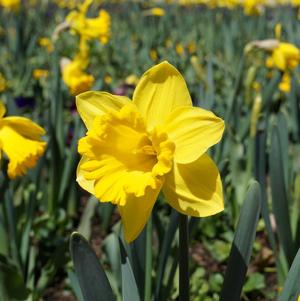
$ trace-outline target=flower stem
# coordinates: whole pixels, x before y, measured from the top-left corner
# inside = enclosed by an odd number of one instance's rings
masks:
[[[180,214],[179,225],[179,301],[189,301],[189,278],[188,257],[188,219],[186,215]]]

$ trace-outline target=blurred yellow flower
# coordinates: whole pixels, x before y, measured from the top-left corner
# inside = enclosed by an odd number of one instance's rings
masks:
[[[83,92],[88,91],[92,86],[95,80],[93,76],[84,72],[84,71],[86,64],[79,56],[76,56],[72,61],[68,59],[66,59],[62,60],[62,73],[63,79],[65,83],[68,87],[72,95],[76,95]]]
[[[296,68],[300,61],[300,51],[297,47],[292,44],[288,43],[280,42],[277,47],[274,48],[272,52],[271,56],[267,61],[267,66],[272,66],[277,68],[282,71],[291,70]]]
[[[190,54],[194,54],[196,52],[197,48],[197,46],[195,42],[193,40],[191,43],[190,41],[187,45],[187,48]]]
[[[150,52],[150,57],[153,62],[156,62],[158,59],[158,55],[156,50],[155,49],[151,49]]]
[[[48,77],[49,73],[49,71],[44,69],[34,69],[33,71],[33,75],[34,79],[38,79],[37,80],[39,79]]]
[[[78,111],[88,130],[86,136],[79,140],[78,150],[82,157],[77,169],[77,180],[80,186],[94,195],[102,202],[109,202],[118,205],[124,227],[125,238],[127,242],[133,241],[143,229],[150,215],[158,194],[162,190],[169,204],[178,211],[184,214],[200,217],[210,216],[224,210],[222,184],[218,169],[206,152],[210,147],[219,142],[222,136],[224,128],[223,120],[215,116],[212,112],[192,106],[192,101],[184,79],[177,69],[167,62],[163,62],[147,70],[140,80],[133,94],[133,101],[124,96],[117,96],[104,92],[90,91],[77,96],[76,101]]]
[[[290,92],[291,86],[291,79],[290,75],[286,72],[285,72],[282,77],[281,81],[278,86],[279,90],[283,92],[287,92],[286,93]]]
[[[50,39],[46,37],[43,37],[38,40],[38,44],[42,47],[46,49],[48,53],[49,53],[53,52],[54,48],[53,44]]]
[[[132,74],[128,76],[127,76],[125,80],[125,82],[127,85],[131,85],[136,86],[139,80],[137,76],[133,74]]]
[[[157,7],[156,7],[149,9],[145,11],[144,10],[144,15],[147,16],[156,16],[160,17],[165,15],[165,10],[161,8]]]
[[[26,173],[27,169],[34,167],[38,159],[44,152],[46,144],[45,142],[41,140],[41,136],[45,134],[45,130],[29,119],[22,117],[13,116],[4,118],[6,110],[2,102],[0,102],[0,151],[3,151],[8,157],[9,161],[7,173],[9,178],[13,179]]]
[[[107,86],[108,85],[112,83],[112,77],[108,74],[104,76],[104,82]]]
[[[184,49],[183,45],[181,43],[177,43],[175,49],[177,53],[179,56],[183,56],[185,52]]]
[[[7,88],[7,82],[3,75],[0,73],[0,93],[6,90]]]
[[[91,0],[86,0],[79,8],[78,10],[71,11],[66,18],[66,22],[70,24],[69,25],[72,31],[73,32],[80,35],[83,38],[88,40],[93,39],[98,39],[102,44],[106,44],[108,42],[110,35],[110,30],[111,22],[110,15],[103,9],[99,11],[98,17],[94,18],[87,18],[86,15],[88,9],[92,2]]]
[[[244,13],[247,15],[260,15],[263,11],[264,6],[265,2],[264,0],[246,0],[242,2],[242,4],[244,8]]]
[[[255,81],[252,83],[252,87],[254,91],[259,92],[261,91],[261,83],[257,81]]]
[[[1,6],[9,10],[17,10],[20,6],[20,0],[0,0],[0,6]]]

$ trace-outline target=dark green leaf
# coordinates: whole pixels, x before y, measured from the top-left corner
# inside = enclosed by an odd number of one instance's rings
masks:
[[[98,259],[96,255],[92,249],[89,245],[85,238],[78,233],[74,232],[71,236],[70,243],[70,250],[75,269],[76,274],[81,288],[83,297],[85,301],[114,301],[115,299],[110,285],[104,270],[100,264]]]
[[[256,229],[261,207],[260,188],[258,183],[254,182],[249,189],[241,211],[231,250],[227,268],[221,293],[220,301],[239,301],[246,274],[252,251],[252,248],[255,237]]]

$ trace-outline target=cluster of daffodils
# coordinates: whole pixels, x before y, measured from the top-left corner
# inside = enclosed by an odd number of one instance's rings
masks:
[[[129,242],[133,241],[143,229],[150,215],[158,194],[162,191],[170,205],[182,214],[201,217],[213,215],[223,210],[224,206],[223,202],[222,185],[218,169],[206,152],[210,147],[219,142],[222,136],[225,123],[211,112],[192,106],[191,98],[185,82],[179,71],[167,62],[163,62],[149,69],[141,78],[134,92],[132,101],[124,96],[118,96],[103,92],[85,92],[76,97],[76,102],[78,111],[88,130],[86,136],[79,140],[78,150],[82,157],[77,170],[77,181],[81,187],[97,197],[102,202],[110,202],[118,206],[124,227],[125,239]]]
[[[271,39],[254,41],[245,46],[245,51],[246,53],[250,51],[255,48],[257,49],[261,49],[267,52],[268,54],[265,64],[267,68],[279,70],[282,74],[281,81],[278,87],[280,91],[285,92],[289,92],[291,88],[291,76],[300,63],[300,49],[296,46],[290,43],[284,42],[281,41],[281,35],[282,27],[279,22],[275,27],[275,39]]]
[[[1,156],[3,151],[9,160],[7,174],[11,179],[15,179],[16,177],[24,175],[28,169],[34,167],[38,159],[45,151],[46,143],[40,137],[45,134],[45,130],[27,118],[14,116],[4,117],[6,110],[4,104],[0,101],[0,154]]]
[[[291,87],[291,74],[294,69],[299,65],[300,61],[300,49],[294,45],[289,43],[278,42],[276,46],[272,49],[269,57],[267,58],[266,63],[267,67],[271,68],[275,68],[281,71],[283,75],[282,74],[282,79],[279,85],[279,89],[284,92],[289,92]]]
[[[61,63],[63,79],[72,94],[75,95],[90,89],[94,82],[94,77],[85,71],[89,63],[89,41],[96,40],[105,45],[108,41],[110,36],[110,15],[104,10],[100,10],[96,18],[86,18],[87,12],[93,1],[91,0],[85,0],[83,4],[77,6],[77,9],[70,12],[67,16],[63,26],[59,26],[58,28],[68,28],[72,34],[78,35],[80,39],[78,52],[72,60],[64,58]]]
[[[245,14],[252,15],[257,15],[262,13],[266,7],[272,7],[280,5],[284,6],[300,6],[300,0],[175,0],[167,2],[173,2],[178,3],[185,6],[192,5],[204,5],[210,8],[229,8],[227,9],[243,8]]]

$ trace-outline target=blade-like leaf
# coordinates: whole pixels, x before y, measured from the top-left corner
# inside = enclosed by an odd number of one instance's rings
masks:
[[[283,168],[281,146],[279,132],[277,126],[275,125],[272,130],[271,145],[270,155],[269,159],[270,171],[271,189],[273,209],[277,225],[279,238],[283,248],[284,252],[289,264],[291,264],[294,256],[295,255],[293,245],[292,236],[289,213],[289,207],[287,195],[287,189],[285,185],[284,170]]]
[[[83,297],[85,301],[114,301],[115,299],[110,285],[106,275],[96,255],[92,249],[89,245],[85,238],[78,233],[74,232],[71,236],[70,243],[70,250],[75,269],[76,274],[81,288]]]
[[[252,247],[255,237],[256,229],[261,207],[260,191],[260,187],[258,183],[254,182],[249,189],[241,211],[231,250],[227,268],[221,293],[220,301],[239,301],[246,274],[252,251]]]
[[[300,287],[299,283],[300,275],[300,249],[299,249],[295,258],[293,262],[290,270],[286,279],[283,290],[279,298],[279,301],[292,301],[299,300],[297,299],[300,294]]]
[[[138,289],[136,282],[130,263],[129,259],[126,253],[125,248],[120,238],[119,241],[121,259],[121,263],[122,285],[122,300],[125,301],[140,301],[140,299]]]

